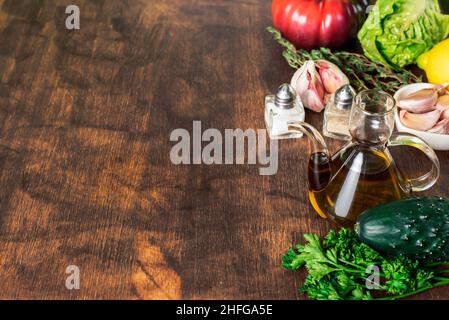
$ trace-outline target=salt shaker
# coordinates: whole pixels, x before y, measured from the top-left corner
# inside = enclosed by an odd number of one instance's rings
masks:
[[[349,130],[349,125],[350,115],[355,95],[356,94],[353,88],[349,85],[345,85],[338,89],[335,93],[329,100],[325,108],[324,117],[323,134],[328,137],[343,140],[350,140],[351,136]]]
[[[281,139],[300,138],[304,134],[296,132],[294,133],[288,131],[288,122],[304,121],[305,115],[304,108],[300,99],[296,94],[294,88],[289,84],[282,84],[275,95],[268,95],[265,99],[265,122],[270,139]]]

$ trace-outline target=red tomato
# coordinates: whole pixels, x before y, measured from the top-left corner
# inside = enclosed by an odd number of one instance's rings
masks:
[[[369,1],[367,0],[273,0],[272,5],[272,11],[274,26],[277,29],[298,48],[303,48],[308,50],[321,47],[334,48],[339,48],[356,36],[358,30],[361,26],[363,20],[366,16],[365,11]]]

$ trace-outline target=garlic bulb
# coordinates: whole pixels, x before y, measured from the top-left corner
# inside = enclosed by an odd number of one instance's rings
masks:
[[[317,61],[309,60],[299,69],[295,73],[291,81],[291,85],[301,99],[304,106],[316,112],[321,112],[325,107],[325,103],[328,99],[329,95],[334,93],[345,84],[349,84],[349,80],[345,74],[334,64],[325,60],[319,60]]]
[[[340,70],[338,66],[328,61],[324,60],[317,60],[316,63],[317,68],[324,86],[328,94],[333,94],[339,89],[345,85],[349,84],[349,80],[347,76]]]
[[[291,84],[295,90],[298,95],[301,99],[304,106],[316,112],[320,112],[324,109],[325,105],[324,99],[325,95],[325,90],[319,74],[316,70],[314,61],[309,60],[299,69],[297,70],[292,79]]]

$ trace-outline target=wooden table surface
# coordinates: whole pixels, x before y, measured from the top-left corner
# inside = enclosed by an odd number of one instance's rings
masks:
[[[273,176],[260,176],[256,165],[173,165],[170,160],[170,133],[177,128],[191,129],[193,120],[201,120],[203,128],[263,129],[263,98],[280,84],[289,80],[293,72],[281,58],[279,49],[264,28],[271,24],[270,1],[246,0],[97,0],[77,0],[81,10],[81,30],[69,31],[65,29],[65,2],[53,0],[0,0],[0,298],[65,299],[101,298],[138,299],[303,299],[297,291],[304,274],[285,271],[280,267],[280,255],[305,232],[325,233],[332,227],[312,211],[307,199],[306,163],[308,144],[306,140],[280,142],[279,172]],[[449,153],[439,153],[443,175],[431,194],[449,195]],[[81,290],[66,290],[65,283],[69,264],[80,267]],[[412,172],[427,166],[423,158],[413,160],[402,151],[396,160]],[[439,288],[417,298],[449,299],[448,288]],[[305,120],[320,127],[322,115],[308,113]],[[342,144],[329,140],[333,151]]]

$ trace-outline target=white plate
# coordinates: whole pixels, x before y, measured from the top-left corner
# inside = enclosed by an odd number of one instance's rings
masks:
[[[398,132],[405,132],[413,134],[419,137],[432,147],[435,150],[445,151],[449,150],[449,135],[432,133],[424,131],[415,130],[404,126],[400,120],[398,108],[395,108],[395,121]],[[417,89],[426,89],[435,87],[434,85],[426,83],[418,83],[414,84],[408,85],[397,91],[394,97],[397,101],[399,97],[406,94],[410,91],[414,91]]]

